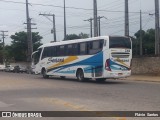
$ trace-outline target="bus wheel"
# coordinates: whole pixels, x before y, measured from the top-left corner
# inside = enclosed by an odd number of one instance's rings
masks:
[[[103,78],[99,78],[95,80],[97,81],[95,82],[100,82],[98,83],[103,82],[107,79]]]
[[[85,81],[84,74],[82,70],[83,69],[78,69],[76,76],[79,81]]]
[[[47,73],[45,69],[43,69],[42,72],[43,78],[49,78],[49,74],[48,76]]]

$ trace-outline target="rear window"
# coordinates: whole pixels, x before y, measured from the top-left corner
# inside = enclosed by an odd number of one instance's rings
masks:
[[[129,38],[123,37],[110,37],[109,44],[109,48],[126,48],[131,49],[131,42]]]

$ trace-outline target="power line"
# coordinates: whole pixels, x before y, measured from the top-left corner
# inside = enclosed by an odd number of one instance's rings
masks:
[[[103,16],[100,16],[96,19],[98,19],[98,34],[100,37],[101,33],[101,19],[103,18],[107,19],[107,18]]]
[[[109,35],[114,35],[116,32],[116,34],[120,32],[124,31],[124,29],[122,29],[115,32],[113,32]]]
[[[91,18],[83,21],[87,21],[90,22],[90,37],[92,37],[92,24],[93,18]]]
[[[27,3],[31,5],[44,6],[55,7],[64,9],[64,7],[62,6],[51,5],[36,3]],[[84,8],[72,7],[65,7],[69,9],[82,10],[89,11],[93,11],[93,9]],[[100,12],[101,11],[108,12],[117,13],[121,13],[122,12],[123,14],[124,11],[117,10],[117,11],[108,10],[102,9],[98,9],[100,10],[96,10]],[[0,0],[1,2],[5,2],[19,4],[26,4],[23,2],[19,2],[4,0]],[[139,12],[137,11],[133,11],[128,13],[135,13],[139,14]],[[142,12],[142,14],[148,14],[148,12]]]
[[[53,14],[40,14],[38,15],[42,15],[49,19],[51,22],[53,22],[53,34],[54,42],[56,42],[56,32],[55,19],[55,15]],[[51,20],[46,16],[52,16],[53,17],[53,21]]]
[[[115,2],[115,4],[112,3],[112,5],[111,6],[107,5],[103,9],[109,9],[111,8],[114,9],[117,8],[118,6],[122,6],[125,3],[118,0],[117,2]],[[121,2],[121,3],[118,3],[118,2]],[[118,3],[118,4],[117,3]]]
[[[103,6],[98,6],[102,8],[108,6],[108,4],[111,4],[116,3],[120,0],[116,0],[109,3],[101,5]]]

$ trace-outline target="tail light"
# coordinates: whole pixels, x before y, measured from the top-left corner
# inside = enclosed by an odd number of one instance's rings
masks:
[[[110,61],[111,60],[107,59],[105,64],[105,68],[107,71],[111,71],[110,66]]]

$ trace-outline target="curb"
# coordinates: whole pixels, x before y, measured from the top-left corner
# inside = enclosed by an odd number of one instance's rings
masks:
[[[160,76],[155,76],[157,77],[151,76],[142,76],[136,75],[138,76],[133,76],[123,79],[126,80],[139,81],[152,82],[160,82]]]

